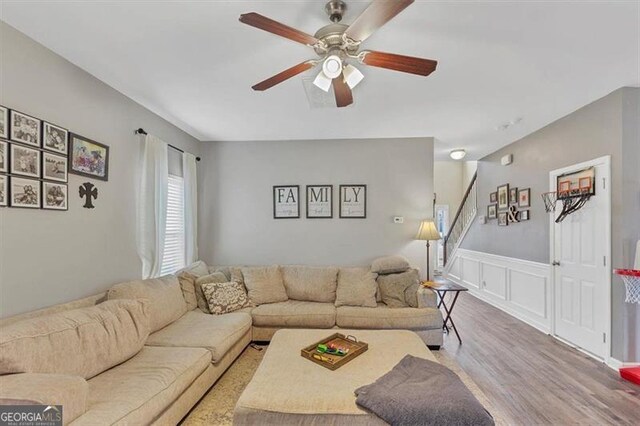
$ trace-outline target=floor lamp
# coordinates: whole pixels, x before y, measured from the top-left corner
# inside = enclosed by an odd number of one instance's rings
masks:
[[[430,281],[430,269],[429,265],[430,259],[430,241],[436,241],[441,239],[440,234],[437,229],[435,223],[432,219],[428,219],[421,222],[420,227],[416,236],[415,239],[418,240],[426,241],[427,253],[427,281]]]

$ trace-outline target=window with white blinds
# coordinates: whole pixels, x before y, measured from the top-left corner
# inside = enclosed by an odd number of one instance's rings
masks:
[[[169,174],[168,179],[167,214],[165,240],[161,271],[161,275],[171,274],[185,266],[185,239],[184,216],[184,190],[183,177],[173,175]]]

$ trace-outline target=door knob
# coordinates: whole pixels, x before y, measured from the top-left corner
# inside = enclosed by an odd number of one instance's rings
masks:
[[[553,261],[552,264],[552,266],[560,266],[560,262],[558,261]]]

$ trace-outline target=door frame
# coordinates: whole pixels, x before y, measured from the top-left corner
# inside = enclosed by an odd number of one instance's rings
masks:
[[[611,156],[609,155],[591,160],[554,170],[549,173],[549,191],[556,191],[556,180],[554,176],[565,173],[575,171],[593,166],[605,166],[608,174],[604,183],[604,188],[602,188],[601,177],[596,177],[596,185],[601,185],[600,190],[604,190],[605,200],[605,210],[604,212],[605,222],[609,225],[605,227],[605,254],[607,261],[607,273],[605,279],[605,295],[603,303],[604,307],[606,341],[603,342],[604,354],[603,363],[608,364],[611,357],[611,341],[612,333],[611,308],[612,292],[611,233],[612,224],[611,207]],[[550,277],[551,286],[550,290],[551,294],[551,330],[552,336],[574,347],[584,353],[599,360],[600,358],[580,348],[556,335],[556,293],[555,270],[551,264],[555,259],[555,221],[556,213],[549,214],[550,240],[550,255],[549,262],[551,270]]]

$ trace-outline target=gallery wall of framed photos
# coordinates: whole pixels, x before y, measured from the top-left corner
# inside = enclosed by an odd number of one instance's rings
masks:
[[[530,220],[531,194],[531,188],[520,189],[512,186],[511,188],[509,184],[504,184],[497,187],[497,191],[489,194],[489,200],[490,204],[487,205],[487,220],[497,219],[498,226],[507,226],[510,224]]]
[[[341,184],[339,188],[339,219],[365,219],[367,206],[367,185],[361,184]],[[306,185],[306,219],[333,219],[333,185],[327,185]],[[300,185],[275,185],[273,189],[273,219],[300,219]]]
[[[68,211],[68,174],[70,173],[101,180],[108,181],[109,147],[81,136],[72,133],[67,129],[58,125],[13,109],[0,105],[0,207],[20,208]]]

